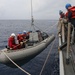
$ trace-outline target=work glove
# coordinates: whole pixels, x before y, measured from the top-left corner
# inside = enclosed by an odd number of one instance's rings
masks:
[[[23,42],[20,42],[20,45],[23,45]]]

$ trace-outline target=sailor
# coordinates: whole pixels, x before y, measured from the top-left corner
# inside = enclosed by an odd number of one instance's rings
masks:
[[[64,18],[65,16],[65,15],[62,10],[59,10],[59,12],[60,18]]]
[[[75,28],[75,6],[70,6],[72,5],[68,3],[68,4],[65,5],[66,10],[67,8],[66,16],[69,22],[71,22],[71,25],[72,23]]]
[[[20,31],[17,36],[17,39],[19,43],[21,46],[21,48],[25,48],[24,39],[24,37],[22,33]]]
[[[29,30],[26,34],[26,39],[29,40],[29,36],[30,32]]]
[[[27,33],[24,29],[22,36],[23,36],[23,39],[25,42]]]
[[[16,44],[15,41],[15,36],[17,36],[13,33],[12,33],[8,40],[8,44],[9,48],[13,50],[20,49],[20,45]]]
[[[23,37],[23,42],[26,46],[26,44],[29,40],[29,35],[30,31],[28,31],[28,32],[24,30],[22,35]]]
[[[72,25],[71,26],[71,30],[72,36],[71,34],[72,39],[71,37],[71,43],[73,43],[74,45],[75,39],[74,40],[75,32],[75,6],[70,6],[72,5],[68,3],[68,4],[65,5],[66,10],[67,8],[66,16],[68,20],[68,23],[69,21]]]
[[[17,39],[20,45],[21,42],[23,42],[23,37],[21,32],[19,32],[17,36]]]
[[[59,14],[60,16],[58,24],[57,28],[58,26],[58,35],[60,33],[61,35],[61,30],[63,22],[64,24],[65,15],[62,10],[59,10]]]

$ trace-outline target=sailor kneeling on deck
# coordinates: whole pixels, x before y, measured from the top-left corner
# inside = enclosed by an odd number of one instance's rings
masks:
[[[10,49],[14,50],[22,48],[21,47],[21,45],[20,44],[16,44],[15,39],[16,35],[13,33],[12,33],[8,40],[8,44],[9,48]]]

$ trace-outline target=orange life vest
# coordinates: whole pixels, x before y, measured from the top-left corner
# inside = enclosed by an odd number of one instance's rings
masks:
[[[65,16],[68,17],[68,15],[69,11],[72,12],[72,17],[70,18],[75,18],[75,6],[71,7],[70,7],[68,11],[68,12],[66,12]]]
[[[68,9],[68,13],[67,11],[65,15],[67,18],[68,16],[69,11],[72,12],[72,17],[70,18],[75,18],[75,6],[71,7]]]
[[[23,36],[20,34],[18,34],[17,37],[17,39],[19,43],[22,42],[23,42]]]
[[[15,45],[15,39],[13,37],[9,37],[8,42],[8,46],[11,48],[13,48],[13,45]]]
[[[9,49],[10,48],[14,49],[12,50],[20,49],[21,48],[20,45],[16,44],[15,42],[15,38],[11,37],[9,37],[8,42]]]
[[[26,34],[22,34],[23,39],[25,42],[26,38]]]
[[[72,13],[72,18],[75,18],[75,6],[71,7],[70,7],[69,11],[73,12]]]

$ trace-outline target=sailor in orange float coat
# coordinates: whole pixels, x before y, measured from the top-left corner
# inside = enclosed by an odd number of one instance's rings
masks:
[[[26,39],[29,40],[29,36],[30,32],[29,30],[26,34]]]
[[[64,15],[63,11],[59,10],[60,19],[61,18],[65,18],[65,13]]]
[[[21,48],[25,48],[25,45],[24,40],[25,42],[24,36],[20,31],[18,35],[17,34],[17,39],[19,43],[21,46]]]
[[[27,40],[28,42],[30,31],[28,31],[28,32],[24,30],[22,36],[23,34],[23,38],[25,42]]]
[[[72,5],[68,3],[68,4],[65,5],[66,10],[67,8],[66,17],[67,17],[69,22],[71,22],[71,25],[72,23],[75,28],[75,6],[70,6]]]
[[[24,30],[22,35],[23,39],[23,41],[26,41],[27,32]]]
[[[15,35],[16,34],[12,33],[8,40],[8,44],[9,48],[14,50],[19,49],[20,49],[20,45],[16,44],[15,41]]]
[[[17,36],[17,39],[20,45],[21,42],[23,42],[23,36],[21,32],[19,32]]]

